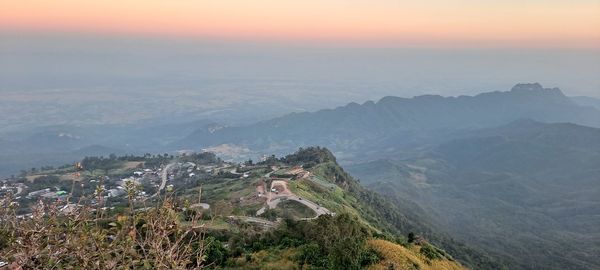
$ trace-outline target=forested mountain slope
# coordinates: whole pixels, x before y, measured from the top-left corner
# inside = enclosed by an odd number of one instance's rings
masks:
[[[592,269],[600,266],[597,255],[600,232],[600,188],[600,129],[568,124],[546,124],[529,120],[522,120],[500,127],[474,131],[467,135],[430,147],[417,157],[410,157],[376,161],[349,167],[350,171],[365,182],[373,189],[399,202],[409,201],[421,206],[429,213],[430,221],[458,238],[511,262],[510,269]]]

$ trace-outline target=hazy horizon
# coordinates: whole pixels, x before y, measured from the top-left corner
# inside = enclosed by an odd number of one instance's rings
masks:
[[[429,94],[448,96],[471,95],[493,91],[506,91],[518,83],[538,82],[547,87],[560,87],[566,95],[600,97],[600,53],[590,49],[435,48],[336,46],[310,43],[300,44],[261,42],[238,42],[185,38],[168,38],[110,35],[0,32],[0,57],[0,82],[5,129],[53,124],[98,123],[128,123],[160,117],[185,116],[190,119],[211,119],[233,125],[265,119],[296,111],[312,111],[344,105],[350,102],[360,103],[390,95],[408,97]]]
[[[151,36],[98,35],[79,33],[56,33],[0,31],[0,55],[4,60],[0,65],[1,90],[22,90],[79,87],[101,87],[107,85],[140,86],[165,82],[181,82],[187,80],[224,80],[355,81],[366,81],[400,85],[400,95],[438,94],[452,96],[507,89],[511,85],[522,82],[539,82],[549,87],[560,87],[569,95],[600,96],[600,79],[596,74],[600,73],[600,49],[552,48],[520,48],[516,47],[494,48],[477,47],[449,48],[412,47],[399,44],[391,46],[330,45],[317,43],[280,43],[268,41],[233,41],[220,39],[170,38]],[[415,74],[426,78],[415,79]],[[402,79],[410,79],[405,84]]]

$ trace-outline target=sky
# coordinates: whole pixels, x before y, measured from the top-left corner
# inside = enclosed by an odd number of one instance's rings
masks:
[[[547,87],[559,87],[569,96],[600,96],[600,0],[430,0],[410,1],[388,0],[106,0],[0,0],[0,116],[0,126],[18,129],[22,127],[48,124],[133,122],[142,119],[188,115],[210,115],[231,124],[265,119],[294,111],[309,111],[378,99],[390,95],[408,97],[426,94],[437,94],[447,96],[470,95],[491,91],[507,91],[516,83],[538,82]]]
[[[0,0],[0,31],[66,32],[141,35],[283,42],[310,42],[370,46],[457,47],[518,47],[569,48],[600,48],[600,0],[430,0],[412,1],[390,0],[255,0],[104,0],[100,1],[88,0]]]

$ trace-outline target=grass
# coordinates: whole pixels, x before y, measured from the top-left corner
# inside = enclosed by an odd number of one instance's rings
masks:
[[[368,241],[367,245],[377,251],[381,255],[382,259],[379,263],[372,265],[367,269],[372,270],[388,270],[390,265],[394,265],[396,269],[411,269],[434,270],[457,270],[466,269],[458,263],[444,259],[429,260],[423,255],[419,253],[420,246],[412,246],[406,247],[383,240],[379,239],[373,239]]]
[[[230,230],[232,225],[228,223],[225,219],[221,218],[216,218],[212,220],[202,220],[198,221],[199,225],[203,225],[205,228],[213,230]],[[189,221],[181,221],[181,224],[185,226],[189,226],[193,223]]]
[[[272,249],[270,250],[262,250],[251,254],[250,261],[247,261],[245,257],[233,258],[227,261],[227,266],[222,269],[253,269],[276,270],[299,269],[297,263],[293,260],[297,253],[296,249],[286,249],[280,250]]]
[[[256,189],[255,187],[258,181],[257,179],[220,179],[220,181],[209,181],[211,182],[202,185],[203,194],[202,195],[203,199],[210,203],[222,200],[233,200],[238,199],[241,197],[245,198],[256,193]],[[189,193],[197,195],[197,188],[193,188],[194,192]]]
[[[124,169],[133,169],[138,168],[138,166],[142,165],[143,167],[144,162],[130,161],[129,162],[125,162],[125,164],[123,166]]]
[[[278,204],[277,208],[275,209],[277,216],[284,217],[288,215],[298,218],[311,218],[315,217],[316,213],[311,209],[304,205],[296,201],[287,200],[282,202]]]
[[[45,176],[49,176],[46,174],[36,174],[34,175],[27,175],[26,178],[28,182],[33,182],[36,178]]]
[[[347,213],[358,218],[364,225],[376,231],[380,231],[364,218],[366,215],[361,210],[356,198],[343,191],[340,187],[336,186],[332,189],[323,187],[311,180],[303,179],[304,180],[294,181],[290,183],[290,190],[299,196],[317,203],[322,206],[335,213]]]

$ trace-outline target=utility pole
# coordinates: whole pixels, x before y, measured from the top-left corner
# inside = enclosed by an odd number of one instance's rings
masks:
[[[202,186],[200,186],[199,191],[198,203],[201,203],[201,196],[202,190]]]

